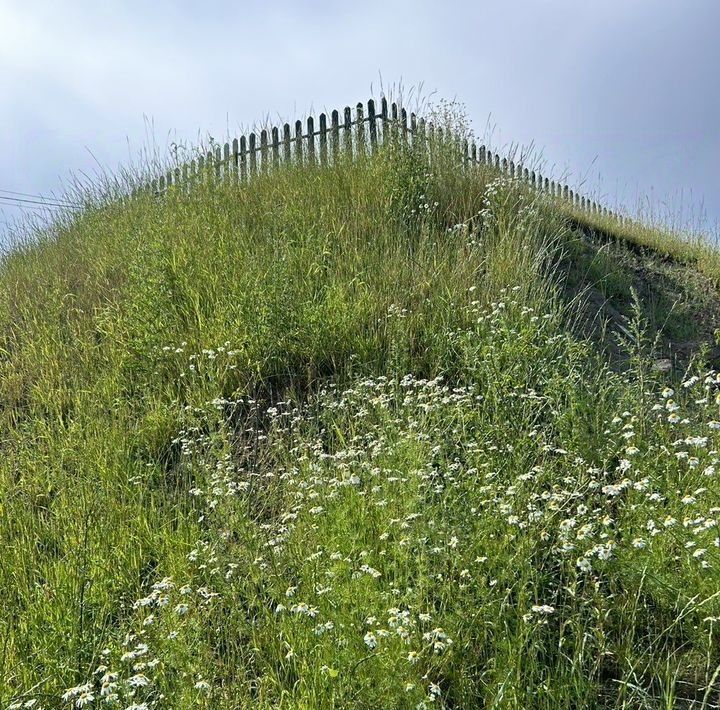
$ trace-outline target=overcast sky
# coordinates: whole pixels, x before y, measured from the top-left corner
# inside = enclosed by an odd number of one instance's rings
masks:
[[[371,87],[378,96],[381,76],[385,85],[423,86],[425,95],[462,101],[478,135],[494,125],[493,143],[534,144],[554,168],[612,203],[619,199],[633,209],[644,195],[656,206],[666,204],[675,217],[697,222],[703,208],[710,227],[720,220],[720,1],[714,0],[485,0],[325,2],[314,0],[254,2],[138,0],[0,0],[0,190],[58,195],[69,173],[125,164],[152,137],[161,146],[205,136],[225,137],[266,118],[295,119],[369,98]],[[20,211],[0,206],[0,234]]]

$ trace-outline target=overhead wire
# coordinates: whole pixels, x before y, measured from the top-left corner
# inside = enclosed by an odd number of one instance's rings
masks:
[[[80,207],[78,205],[70,203],[50,200],[46,198],[34,199],[6,196],[0,193],[0,204],[3,204],[21,207],[28,205],[33,205],[41,207],[66,208],[76,209]]]
[[[77,207],[77,204],[63,198],[47,197],[40,194],[26,193],[12,190],[0,189],[0,198],[22,202],[37,201],[46,204],[60,205],[70,207]]]

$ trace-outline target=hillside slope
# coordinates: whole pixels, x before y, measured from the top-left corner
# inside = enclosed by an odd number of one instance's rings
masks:
[[[324,167],[286,167],[248,183],[221,181],[92,208],[4,259],[0,276],[0,538],[6,543],[2,562],[0,702],[18,707],[371,707],[716,707],[720,654],[713,626],[720,615],[716,485],[720,381],[700,344],[712,336],[719,310],[715,287],[691,268],[603,242],[613,225],[579,225],[564,209],[489,168],[460,171],[451,152],[433,157],[392,143],[371,158]],[[658,358],[678,353],[673,368],[657,367]],[[609,330],[592,316],[600,305],[609,319]],[[661,323],[660,351],[650,347]]]

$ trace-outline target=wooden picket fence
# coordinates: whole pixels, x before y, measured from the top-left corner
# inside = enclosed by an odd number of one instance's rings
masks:
[[[401,141],[407,144],[421,144],[429,150],[438,143],[455,144],[461,166],[486,166],[553,198],[568,202],[577,209],[592,214],[612,217],[624,224],[631,222],[630,218],[615,212],[580,194],[568,185],[554,180],[473,142],[462,140],[414,113],[409,113],[401,106],[382,97],[378,112],[374,99],[357,104],[354,110],[347,106],[342,112],[320,113],[317,124],[314,117],[308,117],[304,123],[298,119],[292,127],[289,123],[237,138],[166,172],[148,183],[145,188],[160,196],[172,185],[189,185],[210,175],[216,179],[231,178],[243,182],[287,163],[325,166],[337,160],[340,155],[353,157],[372,154],[391,141]],[[142,190],[135,189],[133,196]]]

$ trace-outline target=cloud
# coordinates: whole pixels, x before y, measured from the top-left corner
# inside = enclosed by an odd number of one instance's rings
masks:
[[[544,146],[546,158],[578,175],[602,173],[609,184],[654,186],[660,195],[685,187],[708,196],[708,211],[720,218],[720,198],[710,193],[719,156],[716,127],[720,118],[720,97],[714,89],[720,53],[712,32],[720,23],[720,5],[713,0],[696,0],[691,4],[644,0],[583,3],[567,0],[454,1],[439,5],[428,0],[370,0],[364,3],[278,2],[127,2],[78,0],[68,3],[0,1],[0,155],[0,188],[39,192],[57,188],[59,174],[91,168],[95,158],[112,167],[128,159],[127,140],[135,150],[145,142],[149,116],[156,141],[164,147],[169,137],[193,141],[201,131],[221,138],[266,117],[294,118],[368,97],[371,83],[403,81],[466,102],[468,112],[481,130],[488,119],[499,127],[498,139]]]

